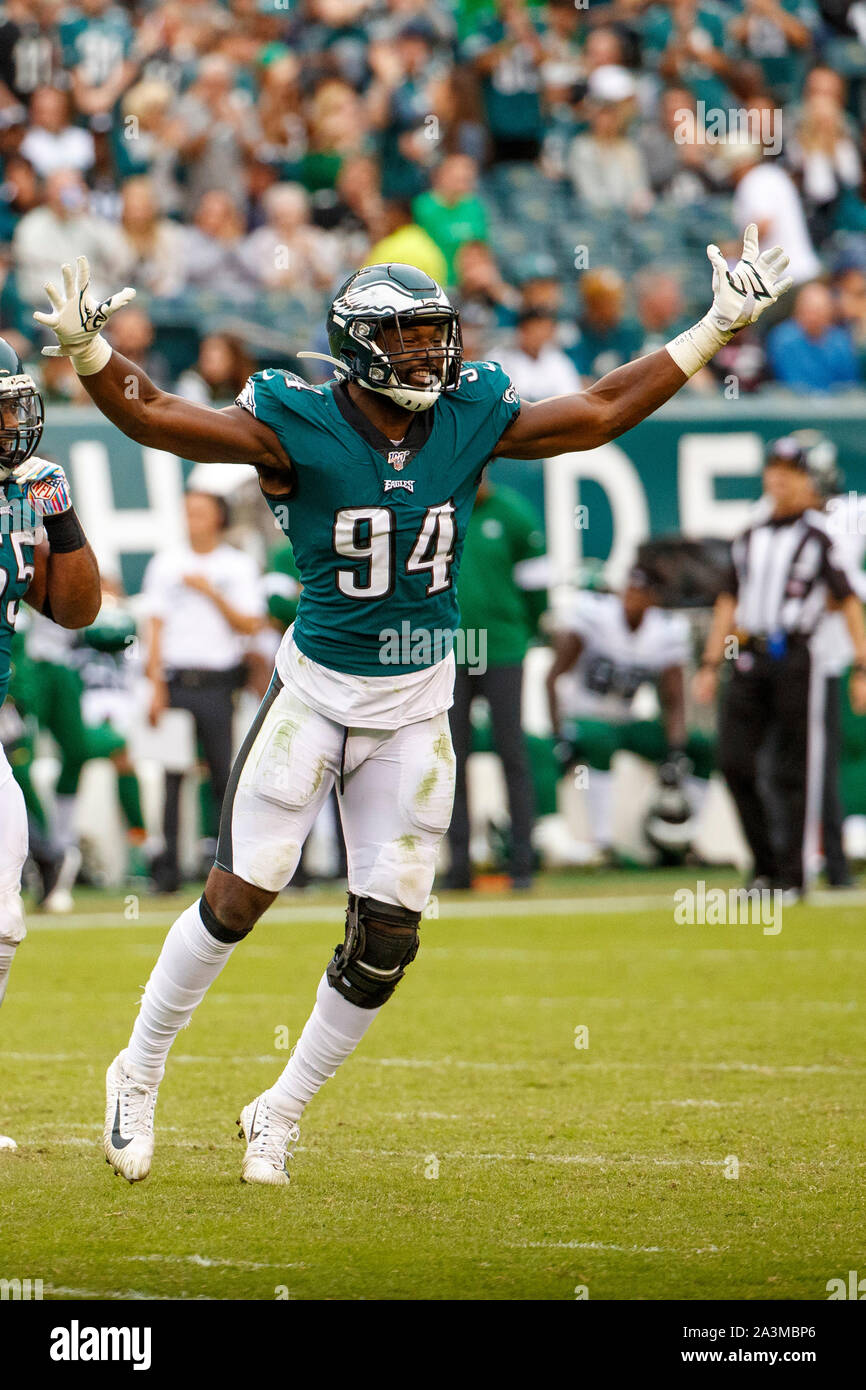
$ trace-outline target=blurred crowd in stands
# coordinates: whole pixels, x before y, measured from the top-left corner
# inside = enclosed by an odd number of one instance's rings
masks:
[[[30,315],[62,259],[88,254],[97,293],[133,284],[140,297],[111,327],[116,347],[145,365],[159,383],[203,401],[231,399],[252,366],[290,364],[297,349],[322,346],[323,310],[341,279],[366,260],[413,261],[448,286],[463,312],[468,355],[503,357],[527,397],[573,388],[666,341],[706,308],[709,294],[708,240],[735,259],[744,224],[756,220],[764,244],[783,243],[791,255],[796,290],[762,336],[742,336],[691,384],[694,391],[753,390],[773,382],[798,392],[846,390],[863,383],[866,358],[866,203],[865,199],[866,5],[848,0],[552,0],[536,6],[519,0],[85,0],[11,0],[0,9],[0,329],[32,362],[41,346]],[[48,402],[82,400],[76,379],[64,360],[40,359]]]

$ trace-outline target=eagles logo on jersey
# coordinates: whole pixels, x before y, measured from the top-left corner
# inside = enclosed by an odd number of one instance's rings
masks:
[[[43,400],[32,377],[24,372],[18,355],[9,343],[0,338],[0,483],[6,480],[16,467],[30,458],[39,445],[44,425],[44,409]]]
[[[410,411],[425,411],[435,404],[442,393],[458,389],[463,353],[459,317],[441,287],[421,270],[409,265],[393,263],[365,267],[351,276],[339,289],[328,314],[327,331],[332,356],[301,351],[298,357],[317,357],[333,363],[340,377],[388,396],[399,406]],[[406,344],[404,335],[408,326],[420,324],[439,329],[428,345]]]

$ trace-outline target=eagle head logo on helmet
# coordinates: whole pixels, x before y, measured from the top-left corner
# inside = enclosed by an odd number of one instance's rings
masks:
[[[6,481],[15,469],[35,452],[40,442],[44,426],[44,402],[33,378],[24,371],[16,350],[4,339],[0,338],[0,484]]]
[[[332,362],[343,379],[356,382],[364,388],[387,396],[402,408],[414,412],[430,409],[443,393],[458,388],[463,355],[459,316],[441,287],[421,270],[406,264],[394,263],[368,266],[354,273],[340,288],[329,310],[327,329]],[[425,344],[406,341],[407,332],[420,324],[436,330]],[[323,354],[301,353],[304,357]]]

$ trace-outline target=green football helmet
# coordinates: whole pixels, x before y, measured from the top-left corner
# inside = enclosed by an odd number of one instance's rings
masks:
[[[368,266],[350,276],[338,291],[328,314],[327,328],[331,357],[315,353],[299,353],[300,357],[319,357],[332,362],[343,379],[354,381],[367,389],[387,395],[403,409],[420,412],[433,406],[443,391],[455,390],[459,384],[463,353],[459,316],[440,286],[421,270],[407,264],[393,263]],[[428,347],[405,345],[403,335],[408,326],[421,323],[442,327],[437,342]],[[405,380],[406,372],[420,369],[427,375],[422,385]],[[390,344],[385,341],[386,329],[394,329]]]
[[[16,467],[31,457],[39,445],[44,427],[44,405],[42,397],[33,378],[23,370],[21,361],[13,347],[4,339],[0,338],[0,483],[4,482]]]

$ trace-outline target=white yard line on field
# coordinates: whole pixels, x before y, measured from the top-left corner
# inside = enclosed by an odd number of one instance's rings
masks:
[[[532,898],[455,901],[440,899],[440,910],[445,908],[445,915],[457,918],[476,918],[541,915],[560,916],[637,911],[647,911],[674,904],[671,893],[613,898]],[[169,926],[179,914],[178,909],[161,909],[141,912],[137,919],[125,922],[119,909],[106,912],[76,913],[60,918],[38,913],[28,914],[28,927],[37,930],[65,930]],[[299,906],[277,906],[269,911],[264,921],[276,925],[286,925],[300,922],[315,923],[333,923],[344,911],[338,903],[330,906]]]
[[[672,892],[637,895],[555,898],[535,896],[503,899],[475,898],[464,900],[439,897],[440,920],[532,916],[577,916],[657,911],[674,905]],[[146,910],[135,920],[125,920],[119,907],[115,910],[73,914],[60,918],[38,913],[28,914],[28,927],[33,930],[73,930],[169,926],[179,914],[178,908]],[[280,905],[270,910],[264,921],[276,925],[286,925],[301,922],[330,923],[340,916],[342,908],[336,903],[332,905]],[[821,908],[866,907],[866,891],[852,890],[844,892],[813,892],[804,905]],[[796,914],[797,906],[790,910]]]
[[[602,1153],[564,1154],[529,1151],[524,1153],[512,1152],[455,1150],[438,1152],[436,1156],[439,1162],[513,1164],[528,1163],[564,1166],[668,1168],[691,1167],[723,1168],[727,1160],[723,1158],[667,1157],[655,1155]],[[394,1159],[415,1165],[430,1160],[430,1150],[394,1149],[375,1147],[342,1147],[327,1149],[327,1158],[330,1162],[357,1158]],[[242,1261],[211,1259],[197,1255],[175,1256],[154,1254],[118,1257],[128,1261],[189,1263],[204,1267],[221,1266],[251,1269],[286,1268],[306,1268],[304,1264],[260,1264]],[[20,1139],[20,1146],[44,1144],[59,1148],[86,1146],[99,1153],[99,1141],[70,1137],[36,1140]],[[221,1133],[208,1139],[190,1140],[171,1139],[166,1145],[167,1149],[195,1149],[205,1152],[221,1146],[226,1134]],[[321,1147],[298,1144],[296,1154],[310,1154],[315,1158],[322,1158],[326,1153]],[[740,1161],[741,1169],[750,1166]]]
[[[681,1257],[690,1254],[711,1254],[720,1253],[720,1247],[712,1245],[707,1247],[693,1248],[687,1251],[667,1249],[660,1247],[648,1247],[636,1245],[625,1246],[597,1241],[560,1240],[549,1241],[505,1242],[505,1248],[518,1249],[571,1249],[589,1251],[598,1251],[628,1254],[642,1253],[657,1253],[674,1254]]]
[[[661,1070],[667,1074],[678,1068],[693,1071],[748,1073],[771,1077],[777,1076],[834,1075],[853,1077],[866,1075],[866,1068],[837,1066],[832,1064],[807,1064],[773,1065],[743,1061],[711,1062],[698,1060],[662,1058],[655,1062],[569,1060],[563,1067],[571,1073],[585,1070],[610,1072],[623,1071],[655,1072]],[[531,1070],[550,1066],[550,1057],[516,1061],[493,1061],[447,1057],[440,1058],[374,1057],[362,1054],[353,1059],[358,1063],[389,1068],[434,1070],[450,1068],[494,1072],[509,1072]],[[180,1054],[171,1056],[172,1065],[215,1066],[275,1065],[279,1060],[274,1054],[217,1056]],[[31,1063],[87,1063],[90,1059],[83,1053],[4,1052],[0,1054],[4,1060]]]
[[[147,1263],[174,1263],[189,1264],[201,1268],[223,1268],[248,1270],[289,1269],[304,1269],[308,1267],[305,1262],[290,1262],[264,1263],[208,1257],[197,1254],[182,1255],[149,1254],[121,1256],[124,1261]]]
[[[104,1300],[129,1301],[168,1301],[178,1298],[184,1299],[188,1297],[185,1293],[166,1295],[149,1294],[141,1291],[131,1289],[125,1290],[104,1289],[93,1290],[43,1284],[43,1295],[95,1301]],[[193,1295],[195,1301],[207,1299],[205,1295]]]
[[[612,1166],[649,1166],[670,1167],[689,1166],[724,1167],[727,1160],[723,1158],[718,1159],[681,1157],[671,1158],[640,1154],[618,1155],[593,1153],[585,1154],[558,1154],[529,1151],[525,1153],[485,1152],[458,1151],[441,1152],[434,1155],[440,1163],[452,1161],[507,1163],[546,1163],[555,1165]],[[340,1154],[379,1158],[413,1159],[420,1162],[430,1159],[430,1152],[359,1147],[340,1150]],[[297,1152],[320,1152],[298,1145]],[[750,1166],[741,1162],[741,1168]]]
[[[751,1072],[767,1076],[817,1074],[856,1076],[866,1075],[866,1068],[843,1067],[827,1064],[777,1066],[735,1061],[731,1062],[706,1062],[698,1060],[681,1060],[661,1059],[657,1062],[593,1061],[568,1062],[568,1070],[629,1071],[663,1071],[667,1073],[678,1067],[693,1071],[734,1072]],[[449,1067],[495,1071],[514,1071],[549,1065],[543,1058],[532,1061],[498,1062],[453,1058],[430,1059],[394,1057],[382,1058],[359,1055],[356,1061],[370,1065],[414,1069],[437,1069]]]

